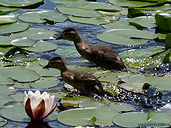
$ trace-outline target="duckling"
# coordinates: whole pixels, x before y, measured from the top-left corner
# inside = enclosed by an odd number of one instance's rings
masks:
[[[61,35],[57,38],[57,40],[61,39],[70,40],[68,41],[73,41],[77,50],[82,56],[83,57],[91,62],[95,63],[96,65],[104,68],[107,69],[112,70],[110,69],[117,70],[122,70],[126,67],[123,61],[116,51],[112,49],[112,48],[105,45],[99,45],[95,46],[87,44],[84,40],[82,40],[78,32],[78,31],[73,28],[69,28],[65,30],[64,30]]]
[[[48,63],[45,67],[43,67],[44,69],[48,68],[52,68],[59,69],[61,72],[62,79],[67,83],[71,85],[75,88],[80,91],[82,95],[89,96],[94,96],[96,94],[100,96],[104,96],[104,92],[102,86],[100,82],[96,77],[91,74],[84,72],[82,72],[72,71],[67,68],[65,63],[63,59],[60,57],[54,57],[50,59]]]

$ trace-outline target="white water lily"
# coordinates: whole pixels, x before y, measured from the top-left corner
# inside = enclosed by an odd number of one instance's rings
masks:
[[[51,114],[54,110],[57,104],[55,104],[55,106],[54,104],[55,96],[50,96],[47,92],[43,92],[42,95],[38,89],[34,94],[32,91],[28,91],[28,95],[25,90],[24,94],[24,98],[23,102],[25,107],[25,110],[27,114],[31,119],[36,120],[40,120],[46,117]],[[53,104],[54,106],[53,108]]]

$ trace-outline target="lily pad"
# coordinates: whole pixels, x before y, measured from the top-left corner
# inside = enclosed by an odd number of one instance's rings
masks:
[[[110,11],[110,12],[113,11],[114,12],[122,10],[121,9],[121,7],[119,6],[114,5],[105,3],[95,2],[91,2],[84,4],[80,7],[92,10],[97,10]]]
[[[122,83],[121,86],[122,87],[126,89],[127,90],[131,91],[140,92],[144,90],[142,89],[144,84],[147,83],[148,83],[153,86],[159,88],[157,89],[163,91],[167,90],[171,90],[170,87],[169,81],[171,81],[170,77],[171,78],[169,75],[168,75],[161,77],[154,76],[153,78],[152,76],[150,77],[142,75],[132,75],[132,76],[127,78],[123,78],[123,81],[126,83]]]
[[[61,103],[62,107],[69,107],[74,106],[78,106],[79,102],[87,97],[83,96],[74,96],[72,97],[65,97],[61,99]]]
[[[25,30],[29,28],[31,26],[27,23],[23,23],[17,22],[18,23],[14,23],[3,25],[0,26],[0,34],[7,34],[16,32],[20,32]]]
[[[6,86],[2,86],[1,84],[0,89],[1,90],[0,94],[7,95],[13,94],[17,92],[16,91],[13,87]]]
[[[63,47],[60,47],[54,52],[63,57],[76,58],[81,57],[81,56],[76,49],[75,46],[67,46]]]
[[[81,2],[86,2],[86,0],[49,0],[52,2],[56,3],[67,4]]]
[[[64,124],[71,126],[79,126],[92,125],[94,124],[100,126],[108,126],[115,125],[112,122],[112,118],[117,115],[119,114],[117,112],[106,109],[94,108],[89,108],[81,109],[83,108],[79,108],[77,109],[72,109],[60,112],[57,116],[58,121]]]
[[[147,124],[147,121],[148,113],[136,112],[131,112],[129,113],[124,113],[117,115],[113,118],[113,123],[114,123],[119,126],[124,127],[128,127],[126,128],[131,127],[138,127],[142,124]]]
[[[123,7],[121,6],[126,7],[141,7],[154,6],[158,4],[159,3],[154,3],[142,1],[136,1],[132,0],[134,1],[124,0],[109,0],[108,2],[115,5],[119,6]]]
[[[142,49],[135,50],[131,50],[124,52],[120,53],[120,55],[122,58],[127,67],[135,69],[142,69],[140,70],[147,68],[145,69],[150,68],[148,69],[153,68],[154,68],[161,65],[161,64],[164,60],[168,51],[166,51],[161,47],[156,47],[152,48]]]
[[[14,0],[16,1],[12,0],[0,0],[0,5],[14,7],[21,7],[30,6],[36,4],[37,4],[43,1],[44,0]]]
[[[142,28],[140,29],[145,28],[154,28],[155,26],[155,18],[152,16],[140,16],[142,17],[138,17],[130,19],[129,22],[131,24],[138,28]]]
[[[118,21],[116,21],[113,23],[107,24],[102,26],[108,29],[136,29],[136,27],[133,27],[135,26],[129,24],[129,19],[127,18],[123,18],[119,19]]]
[[[48,21],[57,22],[64,22],[67,18],[67,17],[62,15],[62,14],[52,11],[41,10],[41,11],[34,12],[28,11],[30,12],[25,12],[19,15],[18,18],[22,20],[22,21],[36,23],[43,23],[47,22],[48,19]]]
[[[167,48],[171,48],[171,33],[168,33],[165,39],[165,47]]]
[[[114,30],[110,30],[97,35],[97,38],[103,41],[105,41],[109,43],[117,44],[122,45],[138,45],[143,44],[147,42],[148,42],[149,39],[153,39],[157,37],[154,33],[150,32],[137,30],[125,29],[112,29]]]
[[[0,15],[8,14],[12,12],[13,11],[15,11],[21,8],[12,7],[8,7],[0,6]]]
[[[69,20],[74,21],[72,22],[76,22],[88,24],[92,24],[96,25],[103,24],[107,24],[111,22],[110,20],[109,20],[105,17],[96,17],[98,18],[90,17],[80,17],[72,16],[68,16]]]
[[[0,85],[13,85],[14,83],[14,81],[10,78],[6,76],[3,76],[1,73],[0,76]]]
[[[17,17],[16,19],[15,15],[1,15],[0,18],[0,25],[3,24],[11,23],[15,23],[17,21]]]
[[[4,106],[0,109],[1,116],[13,121],[22,122],[30,122],[30,120],[25,112],[24,106],[23,103],[19,102],[10,102]]]
[[[109,102],[97,101],[91,98],[85,98],[87,99],[84,99],[79,103],[79,107],[84,108],[91,107],[100,108],[104,108],[116,111],[118,112],[129,111],[135,110],[135,108],[134,108],[130,105],[123,103]]]
[[[38,89],[47,88],[45,89],[50,88],[57,86],[60,82],[57,78],[53,77],[41,77],[40,80],[35,81],[35,82],[30,85],[32,88],[40,88]]]
[[[1,36],[0,39],[1,40],[0,45],[2,46],[4,46],[13,45],[11,44],[12,40],[16,39],[15,38],[7,36]]]
[[[58,48],[58,45],[55,44],[51,42],[45,41],[40,41],[38,42],[34,45],[32,47],[24,48],[25,50],[33,52],[43,52],[50,51],[54,50]]]
[[[31,39],[37,40],[46,39],[51,39],[54,34],[58,34],[57,33],[53,31],[49,31],[45,29],[39,28],[30,28],[32,29],[28,29],[28,30],[23,32],[17,33],[10,35],[13,37],[27,37]]]
[[[66,66],[71,70],[82,72],[94,73],[94,72],[98,71],[98,67],[87,67],[83,66],[71,65]]]
[[[40,78],[40,75],[34,71],[29,69],[27,69],[23,67],[20,67],[15,66],[11,67],[6,67],[0,68],[0,71],[2,75],[10,78],[14,80],[16,80],[20,82],[27,82],[34,81]]]
[[[14,99],[9,96],[5,95],[0,93],[1,98],[0,101],[0,107],[1,107],[5,104],[9,102],[14,101]]]
[[[56,9],[59,9],[57,10],[61,12],[61,13],[75,16],[84,17],[102,17],[102,16],[98,11],[90,10],[82,8],[71,7],[67,6],[60,6]]]
[[[20,47],[27,47],[31,46],[36,42],[32,39],[30,39],[26,37],[22,37],[24,38],[20,38],[12,40],[11,43],[12,45]]]

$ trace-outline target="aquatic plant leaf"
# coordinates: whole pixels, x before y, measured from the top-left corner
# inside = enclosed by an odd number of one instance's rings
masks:
[[[14,23],[3,25],[0,26],[0,34],[7,34],[16,32],[20,32],[25,30],[29,28],[31,26],[27,23],[23,23],[17,22],[18,23]]]
[[[94,73],[94,72],[98,71],[98,67],[89,67],[83,66],[71,65],[66,66],[71,70],[82,72]]]
[[[64,14],[65,14],[81,17],[102,17],[102,16],[98,11],[90,10],[82,8],[71,7],[67,6],[58,6],[57,10],[58,8],[58,12],[59,11]]]
[[[133,18],[129,20],[129,23],[140,29],[147,28],[154,28],[155,26],[155,18],[152,16],[142,16],[134,18]]]
[[[164,52],[164,49],[161,47],[154,47],[152,48],[142,49],[134,50],[130,50],[120,53],[120,55],[122,58],[127,67],[135,69],[139,69],[143,70],[145,68],[153,68],[157,66],[158,64],[158,66],[162,63],[165,56],[163,56],[165,53],[162,54],[162,52]],[[161,53],[161,55],[159,54],[156,53]],[[156,55],[156,57],[154,56],[152,55]],[[163,57],[163,58],[159,58],[162,57]],[[153,63],[153,67],[152,65]]]
[[[1,96],[0,101],[0,107],[1,107],[5,104],[9,102],[14,101],[14,99],[7,95],[3,94],[0,93],[0,98]]]
[[[10,97],[12,97],[15,101],[22,102],[23,102],[23,93],[22,92],[18,92],[14,94],[11,94]]]
[[[51,2],[65,4],[75,3],[82,2],[86,2],[86,0],[50,0]]]
[[[38,23],[43,23],[47,22],[48,19],[48,21],[57,22],[64,22],[67,18],[68,17],[64,16],[61,14],[54,11],[50,11],[42,10],[40,11],[38,11],[34,12],[36,11],[31,11],[25,12],[19,15],[18,18],[23,21],[27,22]]]
[[[130,91],[139,92],[143,91],[142,86],[143,88],[144,83],[148,83],[153,86],[157,88],[162,91],[171,90],[171,87],[169,83],[171,82],[171,76],[167,75],[162,77],[154,76],[153,77],[151,76],[152,77],[141,75],[132,75],[131,77],[123,78],[123,81],[126,83],[123,83],[122,82],[121,87],[125,88],[125,89]]]
[[[9,14],[11,15],[0,15],[0,25],[10,23],[15,23],[17,21],[17,17],[16,19],[15,15]]]
[[[0,74],[0,85],[13,85],[14,83],[14,81],[10,78],[6,76],[3,76],[3,74]]]
[[[80,6],[83,8],[84,8],[92,10],[96,10],[109,11],[111,12],[112,10],[114,12],[122,10],[121,9],[121,7],[119,6],[114,5],[105,3],[95,2],[89,2]]]
[[[107,24],[111,22],[110,20],[109,20],[105,17],[96,17],[98,18],[90,17],[82,17],[72,16],[68,16],[69,20],[74,21],[72,22],[77,22],[81,23],[90,24],[98,25],[103,24]]]
[[[58,49],[54,52],[63,57],[76,58],[81,57],[81,56],[76,49],[75,46],[64,46],[66,47],[62,47],[56,48]]]
[[[58,45],[55,44],[51,42],[45,41],[40,41],[38,42],[32,46],[31,47],[23,48],[24,49],[28,51],[35,52],[43,52],[50,51],[54,50],[58,48]]]
[[[61,103],[62,107],[69,107],[74,106],[78,106],[79,102],[84,99],[88,97],[82,96],[74,96],[72,97],[65,97],[61,99]]]
[[[149,41],[147,40],[149,39],[153,39],[157,37],[154,33],[150,32],[137,30],[127,29],[115,29],[107,31],[106,31],[101,34],[97,34],[97,38],[103,41],[105,41],[109,43],[123,45],[138,45],[143,44]]]
[[[13,87],[6,86],[2,86],[1,84],[0,89],[1,90],[0,94],[6,95],[10,95],[11,94],[16,93],[17,89],[16,91]]]
[[[171,33],[168,33],[166,37],[165,38],[165,47],[167,48],[171,48]]]
[[[11,34],[13,35],[10,36],[15,37],[27,37],[31,39],[37,40],[46,39],[52,39],[52,37],[54,34],[58,34],[57,33],[53,31],[49,31],[45,29],[39,28],[33,28],[29,29],[23,32]]]
[[[108,100],[107,102],[99,101],[96,100],[91,98],[85,98],[87,99],[83,99],[81,102],[80,100],[79,107],[84,108],[90,107],[101,108],[105,108],[111,110],[118,111],[116,112],[131,111],[136,109],[134,108],[130,105],[123,103],[109,102]]]
[[[142,124],[147,124],[147,121],[148,113],[136,112],[131,112],[129,113],[124,113],[117,115],[113,118],[113,123],[114,123],[119,126],[124,127],[139,127],[141,123]]]
[[[30,122],[30,120],[25,112],[25,110],[24,106],[22,102],[9,102],[9,103],[5,105],[1,108],[0,109],[1,116],[13,121],[22,122]]]
[[[0,127],[6,126],[7,122],[7,120],[1,117],[0,118]]]
[[[22,47],[27,47],[31,46],[36,42],[32,39],[30,39],[26,37],[22,37],[24,38],[18,38],[11,41],[11,44],[15,46]]]
[[[119,6],[123,7],[121,6],[126,7],[140,7],[153,6],[157,5],[159,3],[154,3],[142,1],[136,1],[122,0],[109,0],[108,2],[115,5]]]
[[[104,27],[108,29],[136,29],[136,27],[133,27],[135,26],[129,24],[129,19],[127,18],[122,18],[118,20],[113,23],[108,24],[104,25],[101,25]]]
[[[171,24],[170,26],[171,22],[171,16],[170,15],[168,16],[163,15],[159,14],[155,14],[155,18],[157,26],[162,30],[165,31],[171,31],[171,26],[170,28]]]
[[[51,88],[57,86],[60,82],[57,78],[53,77],[41,77],[40,79],[36,81],[29,85],[33,88],[35,88],[44,89]]]
[[[1,40],[0,43],[1,46],[6,46],[13,45],[11,43],[13,39],[14,41],[15,37],[5,36],[1,36],[0,39]]]
[[[145,13],[139,9],[135,8],[128,8],[128,17],[131,18],[142,16],[145,16]]]
[[[44,0],[14,0],[16,1],[12,0],[0,0],[0,5],[14,7],[21,7],[30,6],[36,4],[37,4],[43,1]]]
[[[64,124],[71,126],[79,126],[92,125],[94,124],[100,126],[110,126],[115,125],[112,122],[113,117],[119,114],[117,112],[106,109],[94,108],[89,108],[81,109],[83,108],[79,108],[77,109],[72,109],[60,112],[57,116],[58,121]],[[97,119],[92,121],[93,120],[91,119],[94,117]]]
[[[4,67],[0,68],[0,74],[4,74],[2,75],[5,76],[17,81],[22,82],[27,82],[34,81],[40,78],[40,75],[34,71],[29,69],[23,68],[25,67],[14,66],[12,67]]]

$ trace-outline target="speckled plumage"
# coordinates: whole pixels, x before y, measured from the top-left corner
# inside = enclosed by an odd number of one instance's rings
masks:
[[[105,45],[98,45],[96,46],[87,44],[84,40],[83,41],[79,35],[78,31],[72,28],[68,28],[62,32],[61,36],[56,39],[65,39],[71,41],[73,41],[75,45],[77,50],[82,56],[83,57],[91,62],[95,63],[98,67],[99,66],[103,67],[107,69],[121,70],[125,68],[127,68],[126,67],[123,61],[116,51],[109,47]]]

